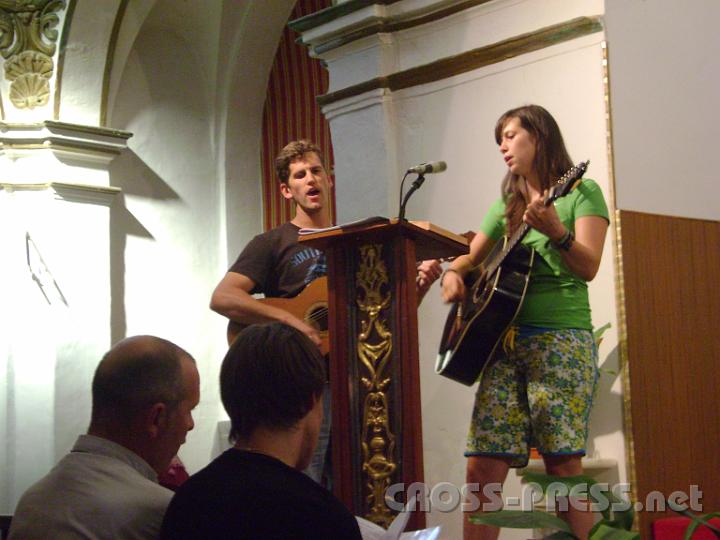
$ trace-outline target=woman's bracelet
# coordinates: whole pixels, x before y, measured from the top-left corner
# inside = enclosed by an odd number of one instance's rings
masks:
[[[569,251],[575,239],[574,234],[569,228],[566,232],[561,238],[561,239],[556,242],[552,242],[552,245],[557,249],[565,251]]]
[[[455,269],[451,268],[447,268],[449,269],[444,270],[440,278],[440,287],[442,287],[443,282],[445,275],[449,272],[453,272],[455,273],[462,278],[462,277],[459,272]]]

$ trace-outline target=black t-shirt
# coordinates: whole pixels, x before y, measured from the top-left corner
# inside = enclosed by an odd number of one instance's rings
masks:
[[[335,496],[304,474],[267,455],[235,449],[230,449],[184,483],[175,494],[164,517],[160,538],[168,540],[200,539],[277,540],[323,539],[342,540],[362,539],[356,519]]]
[[[262,293],[267,297],[292,297],[298,294],[311,282],[327,273],[325,256],[320,250],[298,243],[298,227],[290,222],[256,236],[247,245],[229,271],[242,274],[253,280],[256,284],[251,294]]]

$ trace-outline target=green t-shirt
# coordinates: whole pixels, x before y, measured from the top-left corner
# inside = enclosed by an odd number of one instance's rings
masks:
[[[592,330],[591,315],[586,282],[572,272],[566,267],[558,250],[552,246],[549,238],[536,230],[531,229],[521,243],[536,250],[529,284],[525,299],[515,322],[517,324],[557,329],[574,328]],[[600,187],[592,179],[584,179],[572,192],[555,202],[556,211],[564,226],[574,232],[575,219],[586,216],[601,216],[609,221],[608,210]],[[479,228],[492,239],[498,242],[506,233],[505,204],[501,197],[494,203]]]

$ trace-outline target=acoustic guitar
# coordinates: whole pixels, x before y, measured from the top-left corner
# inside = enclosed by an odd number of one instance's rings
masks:
[[[311,282],[300,294],[291,298],[264,298],[259,301],[285,310],[314,328],[319,332],[322,342],[320,348],[323,355],[329,353],[328,326],[328,286],[327,277],[323,276]],[[232,343],[239,333],[247,326],[234,321],[229,321],[227,331],[228,346]]]
[[[525,296],[535,255],[533,249],[521,244],[531,227],[523,223],[510,238],[505,237],[502,242],[498,242],[480,267],[483,271],[470,273],[465,277],[466,294],[463,300],[453,304],[447,317],[435,366],[436,373],[466,385],[471,386],[478,380],[519,311]],[[580,182],[590,161],[585,161],[571,168],[550,190],[544,202],[545,207],[571,192]]]

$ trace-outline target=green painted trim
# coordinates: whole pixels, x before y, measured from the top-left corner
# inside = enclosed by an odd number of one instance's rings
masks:
[[[49,128],[64,129],[81,133],[86,133],[124,139],[126,140],[133,136],[133,133],[127,131],[99,126],[89,126],[56,121],[45,121],[43,124]]]
[[[107,122],[107,111],[109,96],[109,87],[117,41],[121,25],[124,18],[129,0],[122,0],[118,9],[109,40],[104,72],[103,79],[100,118],[100,125],[105,126]]]
[[[376,89],[383,88],[395,91],[444,79],[560,43],[604,30],[603,23],[599,16],[594,17],[581,17],[524,34],[440,60],[386,76],[379,77],[328,94],[317,96],[318,103],[323,106]]]
[[[4,153],[6,149],[21,150],[41,150],[62,151],[68,153],[73,153],[86,155],[90,154],[102,156],[112,155],[113,156],[119,156],[123,150],[100,143],[89,144],[89,143],[69,141],[50,136],[40,139],[16,139],[11,142],[0,142],[0,155]]]
[[[91,192],[103,194],[114,195],[121,193],[123,189],[113,186],[101,186],[85,184],[62,182],[51,181],[42,183],[20,183],[4,182],[0,183],[0,189],[4,189],[7,191],[38,191],[57,188]]]
[[[45,127],[51,129],[59,129],[108,137],[120,138],[126,140],[133,136],[132,132],[111,128],[77,124],[52,120],[30,123],[10,123],[0,122],[0,132],[24,130],[39,130]]]
[[[58,56],[53,109],[53,120],[59,120],[62,89],[62,78],[63,74],[66,48],[77,0],[68,0],[68,4],[65,15],[62,32],[58,46]]]
[[[294,31],[301,33],[332,21],[344,16],[372,5],[389,5],[397,2],[401,0],[350,0],[340,4],[326,8],[314,13],[289,21],[288,26]]]
[[[445,18],[459,12],[490,2],[492,0],[465,0],[444,8],[411,19],[401,20],[384,19],[357,30],[331,39],[325,42],[317,44],[313,48],[313,52],[318,55],[360,39],[380,33],[388,33],[397,32]],[[302,42],[301,37],[298,41]]]

